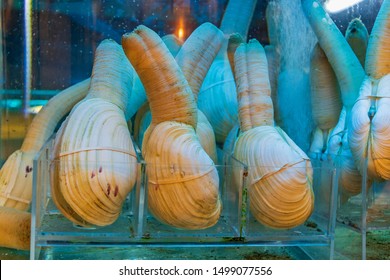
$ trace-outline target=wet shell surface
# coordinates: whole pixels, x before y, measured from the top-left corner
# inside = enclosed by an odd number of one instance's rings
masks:
[[[52,190],[54,201],[65,216],[75,223],[84,226],[94,225],[103,226],[113,223],[120,213],[127,195],[133,187],[137,177],[137,171],[136,167],[137,161],[134,149],[123,111],[113,104],[99,98],[91,98],[78,105],[60,129],[56,138],[51,166]]]
[[[146,133],[144,147],[147,146],[143,153],[147,165],[148,185],[148,205],[151,212],[157,219],[176,228],[195,229],[202,229],[212,226],[218,221],[222,207],[219,195],[219,179],[217,170],[212,160],[202,148],[193,128],[188,125],[176,122],[163,122],[154,127],[152,131]]]
[[[212,64],[206,76],[199,93],[198,98],[198,107],[206,116],[214,130],[217,143],[222,144],[230,131],[238,121],[238,107],[236,87],[232,71],[228,60],[217,59]]]
[[[365,160],[368,159],[368,173],[371,178],[389,180],[390,178],[390,125],[390,73],[379,80],[374,80],[368,77],[364,81],[360,91],[360,95],[351,112],[351,126],[348,135],[348,141],[353,155],[360,170],[364,170]]]
[[[310,161],[304,153],[288,137],[280,128],[268,126],[260,126],[247,131],[240,135],[236,142],[234,156],[248,165],[249,169],[248,176],[249,180],[248,193],[251,213],[259,222],[270,227],[282,229],[291,228],[301,224],[311,215],[314,205],[314,197],[312,188],[313,172]]]

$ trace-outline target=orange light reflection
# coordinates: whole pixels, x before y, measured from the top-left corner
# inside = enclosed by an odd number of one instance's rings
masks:
[[[185,36],[185,32],[184,21],[183,17],[180,17],[179,19],[177,31],[177,35],[179,38],[179,39],[183,40]]]

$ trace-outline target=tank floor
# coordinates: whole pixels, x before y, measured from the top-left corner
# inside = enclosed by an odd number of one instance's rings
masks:
[[[74,247],[64,247],[48,248],[44,249],[41,255],[43,259],[56,259],[60,260],[71,259],[94,259],[115,259],[119,260],[130,259],[156,260],[161,259],[202,260],[294,260],[317,259],[329,259],[329,252],[327,247],[279,247],[275,246],[269,247],[205,247],[183,248],[140,247],[128,248],[96,248]],[[340,225],[336,227],[335,250],[334,259],[345,260],[343,259],[360,260],[362,255],[361,248],[362,241],[360,233],[346,226]],[[367,233],[367,259],[378,260],[390,260],[390,230],[376,230]],[[29,259],[29,252],[4,248],[0,248],[0,260],[22,260]]]

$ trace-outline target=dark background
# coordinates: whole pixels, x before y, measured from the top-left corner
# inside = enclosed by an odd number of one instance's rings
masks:
[[[114,0],[92,1],[66,0],[43,0],[33,1],[32,22],[32,59],[32,89],[57,90],[65,88],[90,76],[95,48],[100,41],[106,38],[111,38],[119,42],[122,34],[130,31],[139,24],[144,24],[162,35],[173,33],[179,16],[184,16],[187,35],[200,24],[207,21],[219,26],[227,0],[132,0],[126,1]],[[2,5],[3,67],[3,89],[23,89],[23,62],[24,50],[23,1],[4,0]],[[366,0],[355,7],[340,13],[331,15],[343,33],[350,19],[360,16],[370,32],[382,0]],[[263,45],[268,43],[265,18],[265,8],[268,1],[258,0],[249,32],[249,38],[257,38]]]

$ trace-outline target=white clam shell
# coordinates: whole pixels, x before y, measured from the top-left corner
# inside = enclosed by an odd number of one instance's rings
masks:
[[[201,146],[199,141],[191,126],[175,122],[164,122],[157,125],[147,132],[145,136],[143,153],[146,162],[148,179],[148,205],[151,212],[157,219],[176,228],[199,229],[210,227],[218,221],[221,209],[221,202],[219,196],[219,179],[217,170],[213,162]]]
[[[235,145],[234,156],[249,166],[248,178],[249,184],[248,190],[251,214],[262,224],[275,228],[291,228],[300,225],[311,215],[314,205],[314,197],[312,188],[313,172],[310,161],[307,157],[291,139],[279,128],[268,126],[260,126],[247,131],[240,135]]]

